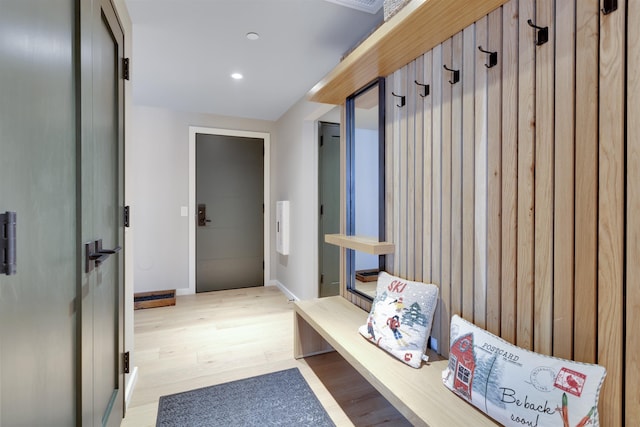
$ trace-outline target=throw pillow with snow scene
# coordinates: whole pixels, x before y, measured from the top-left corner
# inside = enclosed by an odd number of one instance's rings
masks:
[[[366,325],[361,326],[359,330],[360,334],[405,363],[415,368],[419,368],[425,352],[438,299],[438,287],[432,284],[404,280],[382,271],[378,277],[376,293]]]

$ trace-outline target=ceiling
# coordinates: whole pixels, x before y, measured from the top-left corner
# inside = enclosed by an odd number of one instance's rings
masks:
[[[343,55],[365,37],[382,22],[382,0],[126,0],[133,25],[132,81],[134,104],[178,110],[266,120],[277,120],[335,66]],[[259,33],[259,40],[249,40],[246,36],[250,32]],[[231,79],[231,73],[241,73],[244,77],[239,80]]]

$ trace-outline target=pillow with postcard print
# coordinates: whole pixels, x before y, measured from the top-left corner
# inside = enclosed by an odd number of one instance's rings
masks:
[[[599,393],[607,371],[601,366],[557,358],[536,353],[517,347],[454,314],[450,329],[450,351],[448,367],[442,375],[444,385],[488,415],[505,426],[551,426],[570,427],[599,426],[598,403]]]
[[[375,297],[366,324],[359,328],[359,333],[370,341],[412,367],[419,368],[423,359],[431,329],[434,312],[436,308],[438,299],[438,286],[405,280],[382,271],[378,277]]]

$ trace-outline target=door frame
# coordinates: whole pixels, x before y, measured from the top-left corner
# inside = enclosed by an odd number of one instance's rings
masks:
[[[197,214],[196,207],[196,134],[202,134],[262,139],[264,148],[264,213],[263,233],[264,245],[264,270],[263,278],[265,286],[269,285],[270,271],[270,242],[271,206],[270,183],[270,133],[229,129],[189,126],[189,145],[188,149],[189,161],[189,188],[188,205],[189,215],[188,236],[189,247],[188,262],[189,268],[188,289],[176,289],[177,295],[195,294],[196,290],[196,218]]]

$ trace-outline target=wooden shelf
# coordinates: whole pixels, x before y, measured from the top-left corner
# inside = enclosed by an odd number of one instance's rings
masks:
[[[395,246],[393,243],[385,242],[380,242],[372,238],[359,236],[350,236],[342,234],[327,234],[325,237],[325,242],[350,249],[352,249],[374,255],[381,255],[393,253],[395,250]]]
[[[376,78],[389,75],[497,8],[508,0],[413,0],[379,28],[341,62],[326,76],[312,88],[308,95],[309,101],[338,105],[343,104],[347,97]]]

